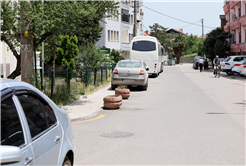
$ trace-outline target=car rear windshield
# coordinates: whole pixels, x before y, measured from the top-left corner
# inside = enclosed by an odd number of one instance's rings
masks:
[[[123,68],[141,68],[142,66],[141,62],[132,62],[128,61],[130,62],[126,62],[122,61],[124,62],[119,62],[118,67]]]
[[[139,51],[155,51],[156,49],[156,44],[155,42],[147,41],[135,41],[134,43],[133,41],[132,50]]]
[[[224,62],[228,62],[231,58],[232,57],[229,57],[225,59]]]
[[[233,61],[234,61],[238,62],[244,60],[246,58],[244,57],[235,57]]]

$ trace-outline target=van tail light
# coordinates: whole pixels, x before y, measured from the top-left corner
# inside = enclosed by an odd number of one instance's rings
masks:
[[[145,75],[145,71],[143,70],[141,70],[140,73],[140,75]]]
[[[230,63],[225,63],[226,65],[230,65]]]
[[[242,67],[245,68],[246,68],[246,64],[245,66]]]
[[[241,64],[236,64],[233,66],[241,66]]]
[[[116,69],[114,69],[113,74],[118,74],[118,70]]]
[[[156,64],[157,65],[156,63],[154,68],[156,68]]]

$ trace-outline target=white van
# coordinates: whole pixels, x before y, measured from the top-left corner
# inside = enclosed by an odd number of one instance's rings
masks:
[[[148,73],[157,77],[162,70],[163,65],[162,64],[162,57],[164,53],[164,49],[155,37],[145,36],[136,36],[138,37],[134,37],[131,43],[130,59],[133,60],[140,60],[145,61],[145,62],[149,68],[149,69]]]

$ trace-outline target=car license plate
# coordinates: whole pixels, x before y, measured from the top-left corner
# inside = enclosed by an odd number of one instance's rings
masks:
[[[134,80],[130,79],[122,79],[123,82],[134,82]]]

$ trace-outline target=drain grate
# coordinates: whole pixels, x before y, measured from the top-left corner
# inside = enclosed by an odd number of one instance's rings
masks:
[[[115,132],[111,133],[105,133],[100,135],[101,137],[110,138],[122,138],[129,137],[135,135],[133,133],[119,132]]]

